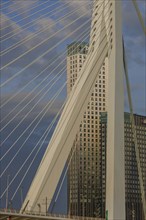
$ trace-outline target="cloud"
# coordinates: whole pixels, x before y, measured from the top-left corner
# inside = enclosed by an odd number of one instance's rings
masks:
[[[126,56],[129,78],[131,87],[131,91],[134,109],[134,112],[138,113],[143,114],[145,113],[144,106],[146,94],[145,93],[145,87],[146,87],[145,83],[146,61],[146,54],[145,50],[146,46],[146,42],[144,34],[139,20],[134,7],[132,3],[132,1],[124,1],[123,4],[123,32],[125,44]],[[142,12],[143,13],[145,6],[146,6],[144,1],[137,1]],[[126,102],[127,104],[127,99]]]
[[[79,9],[79,10],[75,12],[77,16],[81,16],[79,15],[84,14],[86,18],[87,17],[91,16],[92,8],[92,2],[89,4],[88,0],[87,2],[78,1],[74,1],[70,3],[69,2],[71,10]]]
[[[39,43],[47,36],[52,34],[56,31],[55,24],[55,20],[54,20],[50,18],[43,18],[36,21],[34,20],[32,23],[33,28],[31,30],[28,28],[23,29],[20,24],[17,24],[8,17],[6,15],[2,14],[2,17],[5,17],[6,19],[2,21],[1,25],[2,27],[3,28],[7,26],[9,26],[8,30],[5,30],[5,34],[4,35],[7,34],[6,39],[3,39],[3,42],[4,41],[2,46],[5,47],[2,49],[6,49],[6,48],[11,46],[16,43],[18,44],[20,40],[21,46],[22,48],[26,47],[27,49]],[[38,34],[34,32],[38,32],[39,30],[39,33]],[[23,45],[21,42],[23,39]],[[9,34],[9,33],[11,33],[10,37]],[[3,33],[2,36],[3,37]]]
[[[34,0],[36,1],[30,0],[28,1],[12,1],[11,4],[10,3],[8,7],[7,5],[7,10],[10,14],[10,12],[14,12],[14,10],[16,15],[16,12],[18,16],[20,13],[22,17],[25,17],[29,15],[30,14],[30,10],[31,10],[37,6],[38,6],[39,0]]]
[[[132,3],[132,1],[124,1],[123,6],[123,32],[125,39],[127,42],[127,46],[128,46],[132,48],[137,46],[142,49],[143,48],[144,48],[146,43],[145,38],[141,25],[134,7]],[[141,0],[141,4],[143,5],[144,4]],[[133,48],[135,49],[137,48]]]
[[[2,40],[8,37],[10,37],[9,33],[11,33],[11,35],[16,33],[15,32],[16,28],[19,32],[21,30],[20,26],[15,23],[14,21],[10,20],[10,18],[6,15],[2,13],[1,16],[2,19],[0,24],[1,26],[1,30],[2,28],[1,33],[1,37],[3,38]],[[4,34],[5,36],[3,39]],[[2,45],[3,47],[3,44]]]
[[[84,4],[83,3],[83,2],[78,1],[74,1],[70,3],[69,4],[69,11],[74,13],[71,14],[71,15],[59,22],[59,23],[61,27],[64,27],[69,24],[72,24],[69,26],[63,31],[62,36],[66,36],[74,32],[71,36],[72,42],[73,40],[73,39],[78,37],[82,32],[84,32],[87,27],[87,25],[81,28],[77,31],[75,32],[76,29],[82,25],[88,20],[91,18],[92,12],[89,2]],[[88,26],[90,30],[90,26],[91,24],[89,21]]]
[[[50,101],[51,97],[46,95],[46,96],[39,101],[40,97],[41,99],[42,94],[37,96],[38,92],[39,94],[39,89],[35,91],[35,93],[30,92],[28,97],[28,92],[25,92],[21,93],[14,98],[12,100],[11,98],[14,94],[15,96],[15,91],[14,93],[2,95],[1,99],[3,103],[10,99],[11,99],[5,107],[1,109],[1,119],[3,120],[4,116],[5,117],[11,112],[10,118],[13,118],[17,113],[18,117],[16,117],[17,122],[18,121],[22,118],[22,114],[24,116],[29,112],[27,111],[31,111],[27,118],[28,122],[31,119],[35,118],[47,105],[51,107],[49,109],[47,112],[46,118],[49,115],[56,115],[64,101],[64,100],[59,98],[54,101],[53,105],[48,105]],[[18,113],[23,107],[24,109],[21,115],[18,115]],[[19,106],[16,108],[14,107]],[[23,102],[21,101],[24,100]],[[36,108],[35,106],[36,104]],[[33,112],[32,110],[33,108]]]
[[[144,79],[146,68],[145,70],[146,64],[146,54],[145,50],[146,46],[146,42],[145,37],[143,32],[137,15],[134,7],[132,3],[132,1],[124,1],[123,4],[123,30],[125,45],[126,54],[127,62],[128,69],[131,86],[134,87],[135,85],[143,85],[143,84],[145,80]],[[139,91],[135,90],[135,95],[142,94],[144,94],[144,90],[142,86],[140,88],[139,86]],[[144,1],[137,1],[139,5],[141,8],[146,6]]]
[[[36,22],[35,23],[34,28],[35,26],[35,31],[37,30],[41,30],[45,28],[50,26],[47,31],[43,32],[37,36],[33,37],[19,46],[15,48],[11,51],[2,56],[1,60],[1,64],[4,65],[16,58],[20,55],[26,52],[32,48],[40,44],[45,40],[48,44],[43,44],[38,47],[25,55],[25,56],[20,59],[19,59],[14,63],[3,70],[2,73],[1,81],[3,82],[11,76],[18,72],[23,68],[30,63],[35,59],[43,54],[46,50],[54,46],[56,42],[60,41],[60,36],[58,35],[54,36],[54,38],[49,41],[46,40],[55,33],[56,29],[55,24],[55,20],[54,20],[50,18],[43,18]],[[21,73],[22,79],[18,77],[17,76],[17,81],[19,86],[20,81],[24,83],[29,80],[32,76],[32,75],[36,75],[39,72],[45,67],[49,64],[49,60],[52,60],[53,56],[54,58],[58,56],[57,47],[52,50],[50,49],[50,53],[43,56],[39,59],[32,65],[22,74]],[[9,31],[11,31],[12,35],[15,34],[15,36],[10,38],[9,40],[4,42],[3,46],[3,50],[4,49],[9,46],[15,44],[24,40],[29,37],[30,38],[33,34],[34,36],[34,32],[28,31],[24,31],[23,28],[22,29],[20,25],[17,25],[8,18],[2,24],[3,26],[9,24]],[[17,30],[22,31],[18,34],[17,35]],[[50,70],[48,69],[47,71],[51,71],[52,67],[52,65]],[[23,78],[24,74],[25,72],[25,78],[24,76]],[[54,64],[55,68],[56,64]]]
[[[54,74],[58,73],[66,64],[66,60],[62,62],[66,55],[64,53],[64,56],[60,57],[59,54],[63,55],[61,54],[62,51],[66,50],[66,41],[62,42],[61,50],[59,49],[60,45],[52,50],[47,54],[39,59],[32,65],[13,80],[7,85],[7,89],[3,88],[2,91],[3,93],[8,92],[12,89],[15,91],[25,85],[30,80],[34,77],[41,73],[41,71],[45,68],[50,65],[50,67],[42,74],[42,77],[37,78],[34,83],[38,83],[41,80],[55,68],[57,70],[53,71],[53,73]],[[30,63],[40,55],[48,49],[48,50],[61,40],[68,34],[63,32],[59,32],[61,33],[57,35],[48,41],[48,44],[45,44],[39,47],[30,53],[22,59],[22,58],[16,62],[12,65],[9,66],[2,71],[2,75],[1,80],[3,82],[11,77],[23,69],[26,65]],[[50,32],[45,32],[29,41],[25,43],[21,46],[19,47],[2,57],[2,61],[3,65],[10,61],[16,57],[17,57],[29,49],[46,39],[54,33],[56,28],[54,25],[54,28],[50,29]],[[54,19],[47,18],[39,20],[36,24],[37,29],[46,25],[55,23]],[[27,33],[22,30],[21,35],[17,35],[15,39],[17,43],[17,41],[22,39],[25,38],[26,34],[30,35],[34,33]],[[56,68],[61,61],[62,63],[57,69]],[[14,40],[12,37],[11,41],[13,42]],[[56,59],[56,63],[54,62]]]

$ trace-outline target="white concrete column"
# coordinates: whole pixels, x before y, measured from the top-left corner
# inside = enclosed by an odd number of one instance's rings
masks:
[[[124,94],[123,87],[124,89],[123,82],[123,53],[122,44],[121,9],[121,1],[117,0],[113,0],[115,1],[111,1],[112,5],[112,44],[112,49],[109,55],[109,69],[108,92],[108,114],[107,137],[107,163],[106,172],[107,170],[106,177],[106,209],[108,212],[108,220],[125,220],[125,170],[124,163],[125,165],[124,154]]]

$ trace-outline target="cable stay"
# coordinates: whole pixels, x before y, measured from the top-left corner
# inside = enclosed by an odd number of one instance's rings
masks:
[[[20,121],[17,125],[9,134],[5,139],[3,142],[2,140],[1,147],[12,134],[21,124],[33,110],[38,104],[48,93],[58,80],[60,79],[64,72],[62,72],[59,76],[57,75],[58,77],[51,85],[49,84],[50,87],[46,90],[45,90],[45,94],[44,92],[43,94],[34,105],[27,113]],[[2,160],[11,149],[14,145],[14,143],[5,154],[1,157],[0,161]],[[16,143],[22,136],[25,130],[26,133],[26,128],[23,132],[15,142]],[[41,91],[42,93],[42,90],[46,89],[46,87],[49,85],[47,84]],[[31,123],[28,127],[27,129],[29,128],[32,123],[31,121]],[[39,114],[40,115],[39,113],[35,119],[38,118]],[[33,121],[34,123],[34,120]]]
[[[49,134],[51,130],[55,124],[64,107],[64,103],[60,109],[57,114],[52,121],[50,125],[46,130],[44,134],[43,134],[41,138],[38,142],[35,147],[29,155],[27,159],[28,160],[33,153],[37,146],[40,144],[40,145],[34,157],[33,158],[33,159],[27,169],[24,175],[15,191],[12,196],[11,200],[13,200],[22,184],[25,178],[32,166],[35,161],[35,160],[43,146],[43,145]],[[25,159],[25,163],[23,163],[23,168],[24,166],[27,161]],[[41,142],[42,140],[42,144]]]
[[[10,2],[6,2],[2,3],[1,1],[1,7],[3,7],[3,6],[8,4]],[[7,6],[6,7],[7,9]]]
[[[50,47],[49,49],[38,57],[33,60],[32,62],[27,65],[21,70],[19,71],[7,80],[1,84],[0,88],[4,86],[9,82],[15,78],[15,77],[19,75],[25,70],[41,58],[50,52]],[[86,24],[91,20],[89,18],[87,21],[75,30],[72,32],[67,35],[69,36],[67,36],[51,48],[53,48],[53,49],[57,47],[59,44],[63,42],[70,36]],[[66,27],[70,26],[70,24],[66,26],[62,29],[56,32],[55,34],[51,35],[51,38],[55,36],[57,34],[64,30]],[[47,39],[44,40],[44,41],[36,46],[35,47],[36,49],[39,45],[40,47],[40,44],[44,43],[49,40]],[[23,56],[25,55],[30,52],[30,51],[34,49],[34,47],[32,48],[28,51],[23,54]],[[76,19],[72,22],[70,23],[73,23],[80,19],[82,16],[83,18],[83,15],[81,16],[80,17]],[[16,61],[16,60],[13,61],[9,63],[10,64],[4,66],[2,69],[3,69],[7,66]],[[18,58],[22,57],[22,54],[21,56]]]
[[[66,54],[66,50],[65,52],[62,52],[61,55],[57,55],[54,59],[54,57],[50,60],[50,64],[38,74],[27,83],[26,84],[26,85],[21,88],[15,95],[11,96],[8,100],[3,103],[2,103],[0,108],[2,108],[7,104],[18,95],[24,90],[33,82],[39,77],[40,77],[42,73],[48,69],[51,65],[55,64],[55,63],[59,58],[60,60],[60,57]],[[88,33],[88,27],[83,33],[84,35],[84,33]],[[74,39],[77,40],[79,39],[77,38],[82,36],[82,34],[80,35],[79,36]],[[1,122],[5,120],[5,117],[2,121],[1,119]],[[85,38],[84,40],[86,40]]]
[[[37,26],[37,19],[39,22],[39,19],[43,18],[49,14],[49,16],[57,15],[58,14],[66,8],[66,10],[69,6],[67,5],[66,7],[62,7],[62,4],[59,8],[58,6],[57,13],[55,9],[53,9],[53,10],[46,13],[47,14],[43,13],[43,15],[39,16],[38,17],[35,21],[36,22],[32,21],[31,21],[26,24],[21,26],[21,31],[19,26],[17,29],[18,29],[18,32],[14,33],[15,34],[10,35],[12,33],[9,33],[9,34],[10,36],[6,38],[5,39],[5,35],[4,37],[3,35],[4,39],[0,42],[7,41],[15,36],[16,36],[22,32],[25,32],[23,31],[34,27],[35,27],[36,24]],[[4,55],[9,52],[13,49],[14,49],[21,45],[25,42],[26,42],[34,37],[38,36],[38,35],[43,33],[45,30],[49,30],[50,28],[55,26],[56,23],[57,25],[57,21],[56,21],[51,25],[46,25],[46,27],[38,30],[38,31],[32,33],[21,40],[20,40],[16,43],[9,47],[4,50],[1,51],[1,56]],[[63,17],[65,17],[64,15]],[[53,12],[55,13],[52,13]],[[50,14],[51,13],[53,14]],[[29,24],[31,25],[28,25]]]
[[[50,7],[55,5],[59,3],[57,1],[57,3],[50,5],[49,6],[39,10],[38,11],[33,13],[30,15],[23,18],[19,20],[16,21],[19,22],[20,22],[26,19],[26,18],[30,18],[31,17],[39,12],[43,11],[43,10],[47,9],[46,8],[50,8]],[[32,10],[47,3],[48,3],[49,0],[47,1],[45,1],[41,3],[41,4],[31,8],[31,11]],[[27,13],[27,11],[23,11],[23,12],[11,18],[12,19],[13,19],[20,16],[20,15],[25,14]],[[1,30],[11,27],[11,25],[7,26],[1,29]],[[29,8],[28,12],[30,11],[30,10]],[[4,36],[6,36],[5,34]]]
[[[45,115],[50,107],[50,103],[51,105],[53,101],[54,103],[54,101],[62,91],[65,87],[66,83],[66,81],[63,85],[58,91],[52,98],[45,108],[45,111],[40,119],[41,120],[44,116]],[[17,176],[20,171],[21,171],[22,167],[22,165],[15,175],[9,184],[10,185],[8,186],[9,188]],[[5,189],[0,198],[1,200],[2,198],[5,194],[7,189]],[[49,106],[49,108],[47,107]]]
[[[13,79],[25,70],[39,59],[43,56],[47,54],[50,50],[46,52],[40,56],[32,62],[29,64],[23,69],[11,77],[3,83],[2,82],[1,87],[2,87],[7,83]],[[53,35],[50,37],[50,38],[54,36],[56,34],[63,30],[71,24],[73,23],[82,17],[81,15],[79,18],[72,22],[68,25],[66,26],[62,29],[58,31]],[[25,54],[29,52],[33,49],[39,46],[40,44],[30,49],[29,51],[25,52]],[[42,43],[46,42],[48,39],[46,41],[45,39]],[[17,61],[15,60],[11,61],[13,62]],[[6,67],[7,65],[4,67],[2,67],[2,69]],[[60,41],[60,42],[61,43],[63,40]],[[75,29],[77,30],[80,28]],[[69,36],[72,34],[67,35]],[[55,48],[56,46],[52,47]],[[72,33],[74,33],[73,31]],[[58,42],[57,46],[58,44],[59,44]]]
[[[14,4],[9,5],[10,2],[9,1],[7,2],[2,4],[1,2],[1,6],[2,10],[6,10],[9,6],[15,5],[14,6],[18,4],[15,2],[12,3]],[[8,5],[7,6],[3,8],[4,5]]]
[[[7,102],[11,100],[11,98],[3,104],[2,107],[6,104],[9,103]],[[85,29],[85,31],[86,31],[86,30]],[[39,75],[40,75],[40,74],[39,73]],[[31,82],[31,81],[30,80],[30,82]],[[28,82],[28,84],[29,84],[29,83]],[[24,88],[25,88],[25,87],[24,86]],[[17,94],[18,94],[18,93],[17,92]],[[14,95],[14,97],[15,97],[15,96]],[[12,98],[13,98],[13,97],[12,96]]]
[[[48,136],[48,135],[56,122],[56,121],[60,114],[64,106],[64,103],[62,106],[55,117],[54,118],[51,123],[42,136],[36,145],[34,149],[31,150],[33,151],[29,154],[29,158],[33,152],[34,152],[36,148],[40,143],[42,140],[43,138],[43,141],[40,147],[42,147],[42,146],[44,142]],[[26,143],[31,135],[31,133],[32,135],[37,126],[36,125],[33,129],[33,131],[29,134],[29,138],[28,136],[26,141],[25,139],[25,141],[21,146],[17,152],[6,167],[4,171],[2,173],[0,177],[1,178],[6,171],[18,155],[20,151],[21,151],[23,147]],[[50,106],[49,107],[50,109]]]
[[[139,20],[143,31],[146,36],[146,26],[145,26],[143,18],[140,11],[137,3],[136,0],[132,0],[134,6]]]
[[[19,27],[14,30],[15,31],[17,30],[19,31],[14,33],[16,34],[13,34],[9,37],[6,36],[9,35],[12,33],[13,33],[13,31],[6,34],[1,37],[1,38],[5,38],[1,40],[1,42],[5,41],[13,37],[24,30],[26,29],[23,27],[27,27],[27,28],[32,26],[29,26],[28,27],[27,26],[30,22],[31,25],[33,22],[34,21],[31,21],[27,23],[26,24],[21,26],[21,28],[23,28],[23,30],[19,30],[20,29]],[[20,20],[17,20],[19,21],[15,24],[18,25],[18,22],[25,20],[25,19],[33,16],[39,12],[40,12],[49,8],[59,3],[57,1],[57,3],[50,5],[44,8],[39,10],[36,12],[35,12],[28,16]],[[41,15],[43,16],[38,16],[38,17],[35,21],[39,20],[40,17],[44,17],[44,15],[46,15],[50,13],[52,11],[47,12],[48,13]],[[8,27],[4,27],[7,28],[12,26],[6,26]],[[48,3],[46,2],[42,3],[44,4]],[[52,10],[53,11],[57,9],[56,8]]]
[[[7,114],[6,117],[4,117],[1,121],[1,123],[8,118],[8,116],[12,114],[26,99],[32,95],[35,90],[37,90],[37,88],[51,76],[53,72],[59,68],[59,66],[65,62],[66,58],[64,58],[49,74],[44,78],[43,79],[40,83],[33,87],[33,88],[30,93],[27,94],[14,108],[14,109]],[[50,67],[54,64],[55,64],[62,56],[63,58],[66,53],[66,51],[64,52],[59,56],[57,56],[55,60],[53,57],[51,64],[50,64],[37,75],[37,77],[41,75],[43,73]],[[14,117],[9,120],[8,124],[4,124],[6,125],[3,127],[1,127],[0,132],[6,127],[7,127],[10,122],[17,116],[15,115]],[[88,36],[86,36],[88,30],[88,29],[89,28],[85,29],[84,33],[86,33],[81,37],[84,37],[85,36],[84,40],[83,38],[84,41],[87,40]],[[66,69],[64,68],[63,67],[61,71]],[[17,115],[20,114],[20,110],[17,114]],[[38,97],[38,94],[40,94],[40,90],[39,92],[37,95]],[[29,104],[28,102],[27,105]],[[36,96],[35,97],[36,99]]]
[[[41,45],[45,43],[50,39],[58,34],[62,31],[64,30],[72,24],[74,23],[84,16],[85,16],[86,13],[84,13],[84,14],[80,16],[76,19],[68,24],[64,27],[56,32],[50,36],[48,37],[50,38],[45,39],[41,42],[31,48],[22,54],[18,57],[14,59],[2,67],[1,70],[2,70],[10,65],[14,63],[24,56],[27,55],[29,54],[27,53],[33,52],[31,51],[37,48]],[[79,9],[76,9],[77,12]],[[80,28],[81,27],[77,28],[80,29]],[[61,40],[60,42],[62,42]]]
[[[10,147],[8,151],[2,156],[1,160],[4,158],[15,145],[18,141],[23,135],[28,129],[29,127],[30,129],[30,127],[38,117],[40,114],[30,123],[32,124],[28,125],[30,126],[26,128],[21,136],[21,137],[18,137],[20,138],[16,140],[14,144]],[[2,176],[10,165],[15,158],[16,156],[16,154],[14,158],[13,156],[13,158],[6,167],[2,173],[0,177],[2,177]],[[19,152],[22,148],[30,136],[34,130],[34,128],[32,131],[25,141],[23,145],[20,146],[22,147],[18,150],[17,155]],[[22,122],[18,123],[21,124],[21,123]],[[14,131],[13,129],[12,133]],[[60,73],[59,74],[60,76]],[[38,126],[38,123],[37,124]],[[36,129],[36,126],[35,127]]]
[[[34,131],[35,129],[38,125],[40,121],[39,119],[39,121],[35,127],[33,128],[31,132],[28,136],[25,141],[21,146],[15,155],[10,161],[9,163],[5,168],[1,174],[0,177],[1,178],[4,174],[8,168],[14,160],[20,151],[21,149],[22,151],[22,148],[29,138]],[[7,150],[7,152],[6,155],[8,152]],[[15,141],[15,143],[16,143],[16,142]],[[12,150],[12,147],[11,148]]]
[[[43,2],[36,6],[29,8],[29,9],[24,11],[24,6],[18,7],[20,8],[15,9],[12,11],[8,13],[6,13],[7,18],[8,16],[8,15],[12,17],[10,17],[11,19],[11,20],[18,17],[23,15],[24,14],[30,13],[30,11],[35,9],[36,8],[41,6],[49,2],[49,0],[48,0],[44,2]],[[22,9],[23,9],[23,12],[20,13],[14,16],[12,16],[10,15],[14,13],[15,13],[19,10]],[[17,23],[24,20],[25,19],[30,17],[35,14],[31,14],[31,16],[26,16],[26,17],[19,20],[17,20]],[[5,26],[4,28],[1,28],[1,30],[8,28],[12,27],[10,26],[12,25],[7,25],[9,26]],[[7,35],[7,34],[0,37],[1,38]],[[39,10],[35,13],[36,14]]]
[[[15,198],[16,193],[17,192],[15,192],[12,198],[13,201],[14,196]],[[22,179],[21,183],[23,181]],[[11,181],[10,185],[12,183]],[[33,161],[34,161],[34,160],[33,159]],[[30,169],[30,166],[29,167]],[[24,178],[23,177],[23,179],[24,179]]]
[[[49,29],[47,28],[51,29],[50,28],[55,26],[58,22],[62,21],[62,19],[66,19],[68,15],[72,15],[72,13],[67,13],[69,14],[64,15],[58,19],[51,25],[48,26],[48,25],[44,28],[41,29],[34,33],[29,36],[29,35],[23,39],[14,44],[8,48],[4,50],[2,50],[1,55],[4,55],[14,49],[23,44],[23,43],[28,41],[29,40],[30,40],[35,37],[47,30]],[[62,11],[62,10],[66,9],[71,6],[69,4],[69,7],[67,3],[67,6],[62,8],[62,6],[58,8],[56,13],[56,9],[48,12],[39,17],[39,19],[42,17],[46,16],[48,14],[50,14],[50,13],[55,11],[55,13],[51,14],[52,15],[50,16],[56,15]],[[28,22],[33,25],[28,26],[25,29],[23,25],[22,28],[23,26],[23,32],[26,29],[29,27],[29,28],[35,25],[36,24],[37,24],[36,20],[35,19],[35,23],[31,21],[32,22]],[[21,30],[16,34],[12,35],[8,38],[7,39],[11,38],[18,34],[18,33],[22,32],[22,30]],[[28,25],[28,23],[26,24]],[[4,40],[6,40],[5,38]]]
[[[45,89],[47,85],[46,86],[42,88],[36,96],[34,96],[33,99],[28,102],[27,105],[33,100],[35,99],[38,94],[40,94],[42,91],[43,90]],[[9,135],[7,137],[1,144],[1,147],[7,139],[9,136],[10,138],[10,134],[11,135],[13,131],[11,131]],[[11,122],[18,114],[14,116],[8,123],[8,125],[10,121]],[[53,71],[58,68],[60,64],[56,67],[55,68]],[[26,106],[24,106],[19,113],[23,110]],[[35,104],[31,110],[32,111],[36,105]],[[18,126],[19,124],[20,126],[20,121],[19,123],[15,128],[15,130]],[[1,129],[3,130],[7,125],[7,124],[4,126],[5,127]],[[65,70],[66,68],[67,67],[62,68]],[[62,63],[65,61],[63,60],[61,63]],[[57,75],[61,72],[59,70],[59,73]],[[57,76],[53,77],[56,78],[56,77]],[[25,114],[25,116],[24,119],[26,116]]]

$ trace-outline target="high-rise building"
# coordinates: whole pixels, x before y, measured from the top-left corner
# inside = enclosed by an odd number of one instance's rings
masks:
[[[86,110],[83,116],[81,124],[76,136],[72,150],[71,155],[73,155],[68,174],[68,211],[70,215],[84,216],[95,217],[100,217],[105,211],[105,207],[101,207],[101,189],[100,178],[101,174],[100,151],[100,135],[99,131],[100,119],[100,112],[107,112],[108,90],[107,92],[108,76],[108,59],[106,58],[98,74],[97,72],[98,77]],[[68,46],[67,67],[67,91],[69,95],[76,81],[80,74],[80,71],[87,56],[87,52],[92,53],[94,50],[95,42],[100,40],[99,35],[96,26],[102,12],[101,1],[94,1],[90,37],[89,47],[84,43],[74,43]]]
[[[87,55],[88,49],[88,44],[84,42],[73,42],[72,44],[68,45],[67,52],[67,94],[69,95],[76,81],[79,76],[79,73],[82,67]]]
[[[106,59],[102,67],[97,80],[89,102],[78,131],[72,149],[71,155],[73,154],[68,174],[68,189],[69,213],[70,215],[87,216],[102,216],[102,209],[100,204],[101,200],[101,188],[100,179],[97,177],[101,175],[100,163],[99,138],[100,137],[99,128],[100,123],[99,122],[100,112],[108,111],[107,110],[107,61]],[[80,74],[80,71],[86,58],[88,50],[88,44],[79,42],[75,42],[67,47],[68,52],[67,61],[67,91],[69,95],[76,81]]]
[[[131,121],[130,118],[130,113],[125,113],[124,116],[124,127],[125,149],[125,185],[126,215],[126,219],[129,220],[144,220],[143,209],[141,195],[138,172],[134,141]],[[145,193],[145,198],[146,196],[146,116],[142,116],[138,115],[135,114],[134,116],[137,139],[139,150],[140,162],[143,180]],[[107,132],[107,113],[101,113],[100,128],[100,153],[101,171],[101,175],[100,180],[101,178],[102,192],[102,205],[104,208],[105,204],[105,200],[106,180],[106,154]]]

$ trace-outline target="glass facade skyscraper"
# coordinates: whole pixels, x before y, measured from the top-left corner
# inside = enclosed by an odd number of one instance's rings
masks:
[[[137,164],[133,134],[131,121],[130,117],[130,113],[124,113],[124,131],[125,153],[125,185],[126,215],[126,219],[129,220],[144,220],[143,209],[141,195],[139,179]],[[145,193],[145,198],[146,196],[146,116],[137,115],[135,114],[134,116],[136,132],[137,139],[139,150],[140,163],[141,167]],[[107,113],[101,113],[100,128],[100,155],[101,155],[100,159],[102,166],[101,184],[102,188],[102,205],[104,208],[105,204],[105,200],[106,180],[106,154],[107,132]]]

